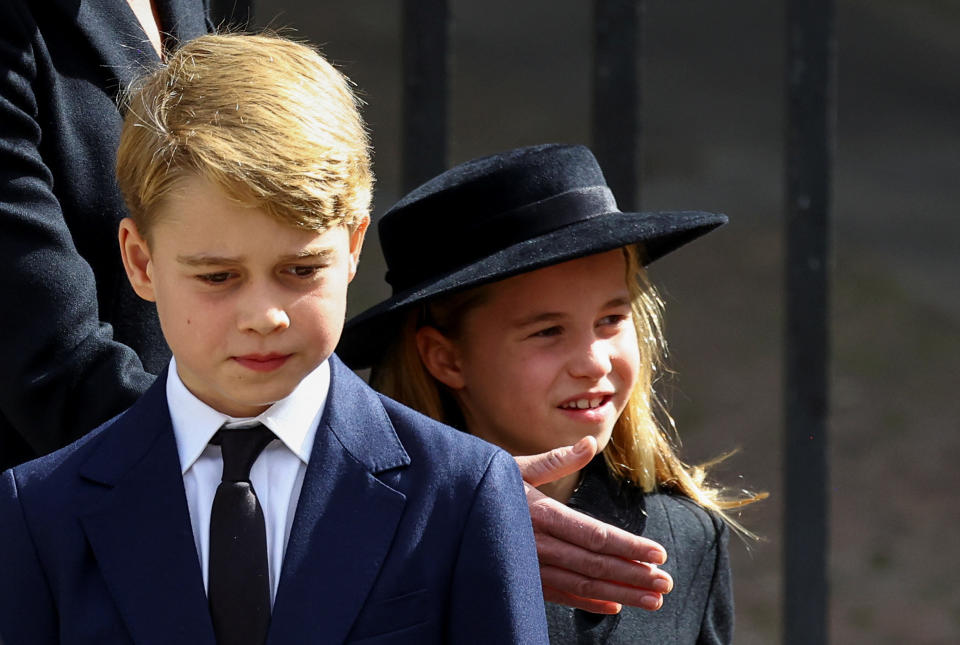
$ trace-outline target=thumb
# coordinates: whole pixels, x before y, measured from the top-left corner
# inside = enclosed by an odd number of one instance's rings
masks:
[[[577,471],[584,467],[595,455],[598,447],[596,440],[593,436],[585,436],[572,446],[565,446],[540,454],[528,456],[516,456],[515,460],[525,481],[532,486],[537,486],[553,481]]]

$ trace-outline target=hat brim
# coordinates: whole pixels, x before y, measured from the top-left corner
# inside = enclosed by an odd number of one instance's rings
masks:
[[[699,211],[663,211],[632,213],[615,212],[587,219],[511,246],[398,293],[357,315],[347,322],[337,350],[338,356],[353,369],[369,367],[379,359],[392,341],[401,315],[412,306],[435,297],[497,281],[551,265],[633,244],[642,244],[644,248],[644,263],[648,264],[727,222],[726,215]]]

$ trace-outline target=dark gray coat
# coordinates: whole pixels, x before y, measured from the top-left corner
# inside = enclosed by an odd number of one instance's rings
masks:
[[[668,554],[668,562],[662,566],[674,579],[674,590],[664,597],[663,607],[655,612],[626,606],[618,616],[604,616],[547,603],[547,616],[551,643],[555,645],[620,644],[653,643],[660,645],[716,645],[732,643],[734,614],[731,580],[727,550],[728,529],[722,521],[686,497],[667,493],[646,494],[632,486],[620,483],[610,476],[602,457],[598,456],[585,470],[583,480],[569,502],[570,506],[606,522],[656,541],[664,546]]]
[[[126,0],[1,0],[0,11],[0,335],[0,468],[55,450],[128,407],[147,388],[169,357],[152,304],[137,299],[127,282],[119,257],[116,226],[126,213],[112,170],[122,121],[116,103],[119,89],[160,61]],[[161,28],[172,36],[172,42],[187,40],[207,31],[206,0],[156,0]]]

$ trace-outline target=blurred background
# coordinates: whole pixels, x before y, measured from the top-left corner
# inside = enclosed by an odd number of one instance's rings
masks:
[[[954,644],[960,642],[960,502],[956,491],[960,458],[960,211],[960,2],[948,0],[837,0],[838,106],[831,220],[830,516],[829,633],[831,643]],[[781,642],[782,552],[783,487],[783,406],[785,31],[782,3],[765,0],[645,0],[642,43],[642,168],[636,192],[643,209],[701,209],[727,212],[731,225],[653,265],[651,274],[667,301],[667,333],[675,376],[664,391],[679,425],[685,459],[695,463],[736,447],[740,451],[715,471],[717,478],[731,486],[770,491],[771,498],[744,511],[741,521],[764,538],[760,543],[731,542],[737,601],[737,644]],[[591,3],[586,0],[451,0],[449,163],[522,145],[549,142],[590,143]],[[255,0],[254,25],[288,29],[319,46],[360,87],[375,149],[375,219],[400,197],[401,3],[395,0]],[[387,295],[376,233],[369,236],[349,308],[354,314]]]

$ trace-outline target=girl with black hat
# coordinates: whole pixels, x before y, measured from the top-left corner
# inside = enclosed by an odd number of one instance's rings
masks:
[[[624,213],[618,210],[594,156],[583,146],[548,145],[520,149],[468,162],[443,173],[410,193],[386,213],[378,225],[393,296],[349,321],[337,353],[355,368],[372,366],[371,383],[380,391],[424,413],[500,445],[516,456],[540,453],[593,435],[602,454],[581,471],[541,487],[546,494],[611,524],[652,539],[666,547],[675,589],[657,613],[630,609],[607,617],[548,603],[547,611],[551,640],[557,643],[728,643],[732,641],[733,605],[727,550],[728,524],[743,530],[726,512],[760,496],[734,497],[705,482],[704,468],[687,466],[677,457],[661,421],[674,430],[669,416],[659,404],[653,387],[666,348],[661,329],[662,302],[646,277],[644,265],[727,222],[724,215],[701,212]]]

